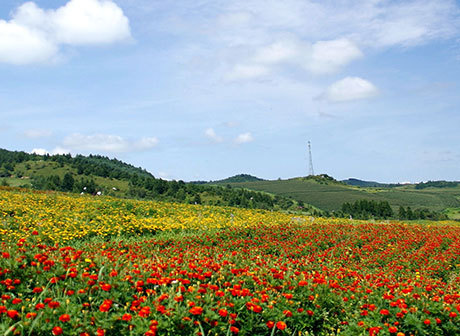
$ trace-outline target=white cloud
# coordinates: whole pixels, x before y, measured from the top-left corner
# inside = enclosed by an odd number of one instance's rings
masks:
[[[460,9],[458,3],[452,0],[414,0],[402,1],[352,0],[336,1],[292,0],[244,0],[222,1],[216,0],[211,7],[207,7],[204,15],[196,15],[202,12],[202,2],[185,2],[186,9],[178,14],[172,13],[173,20],[165,20],[165,29],[175,29],[176,33],[192,38],[193,42],[185,47],[179,57],[195,61],[187,63],[193,70],[207,72],[211,78],[214,74],[227,81],[253,81],[267,78],[274,82],[284,77],[306,79],[299,70],[303,69],[314,74],[327,74],[336,72],[366,54],[380,52],[384,49],[412,47],[458,36],[460,29]]]
[[[212,128],[207,128],[205,132],[206,137],[212,141],[212,142],[219,143],[223,141],[223,139],[221,136],[217,135],[214,129]]]
[[[347,77],[334,83],[328,87],[321,97],[329,101],[334,102],[341,102],[357,100],[363,99],[370,98],[378,94],[378,89],[370,82],[364,79],[357,77]]]
[[[277,33],[289,31],[300,37],[311,42],[349,37],[359,44],[375,47],[424,44],[431,40],[447,38],[457,35],[459,28],[458,18],[459,12],[458,2],[451,0],[371,1],[367,0],[324,1],[304,0],[235,0],[221,3],[219,11],[226,14],[219,13],[215,22],[216,29],[212,30],[213,35],[227,42],[235,43],[256,44],[264,43]]]
[[[354,43],[347,39],[342,38],[337,40],[325,41],[319,41],[313,44],[312,51],[311,60],[308,65],[309,70],[314,73],[330,73],[338,71],[342,67],[356,59],[362,57],[362,53]]]
[[[3,20],[0,20],[0,62],[5,63],[9,63],[19,65],[34,63],[41,63],[52,60],[56,56],[58,49],[56,45],[51,41],[41,32],[18,24],[14,22],[7,22]]]
[[[78,151],[112,152],[116,153],[138,151],[142,151],[150,149],[154,147],[158,144],[158,139],[155,137],[145,137],[138,140],[127,140],[120,136],[116,135],[101,134],[85,135],[79,133],[75,133],[66,137],[63,142],[64,146],[73,150]]]
[[[34,148],[31,152],[32,154],[43,155],[49,154],[49,153],[46,149],[40,148]]]
[[[277,64],[287,62],[291,62],[296,59],[300,57],[303,52],[302,49],[309,49],[309,46],[303,48],[299,41],[288,40],[284,39],[262,47],[257,50],[253,59],[254,63],[271,64]]]
[[[15,64],[25,64],[49,62],[57,58],[61,44],[76,45],[84,45],[107,44],[129,39],[131,35],[128,18],[124,14],[120,7],[110,0],[71,0],[55,10],[45,10],[39,7],[33,2],[24,3],[14,11],[10,21],[0,20],[0,62]]]
[[[56,155],[69,154],[70,152],[70,150],[57,146],[51,151],[41,148],[36,148],[31,151],[31,153],[39,155],[47,155],[45,154]]]
[[[55,28],[55,36],[59,42],[75,45],[88,44],[105,44],[127,39],[130,37],[130,33],[129,22],[120,7],[111,1],[89,0],[72,0],[64,6],[59,8],[53,13],[52,18]]]
[[[229,81],[246,80],[254,79],[262,77],[268,75],[270,71],[267,67],[259,65],[253,64],[237,64],[225,75],[225,79]]]
[[[333,40],[319,41],[313,44],[292,37],[288,37],[270,44],[259,47],[254,50],[251,57],[244,61],[233,66],[226,76],[226,80],[250,80],[265,77],[273,73],[282,71],[287,67],[293,67],[302,70],[302,69],[315,74],[324,74],[336,72],[346,65],[362,56],[362,52],[351,40],[344,38]]]
[[[27,130],[22,134],[28,138],[34,139],[39,138],[48,137],[52,135],[52,132],[48,130],[32,129],[28,130]]]
[[[69,154],[71,150],[58,146],[54,148],[51,152],[52,155],[61,154],[61,155],[64,154]]]
[[[241,134],[236,137],[235,142],[237,144],[242,144],[252,142],[254,139],[251,133],[249,132]]]

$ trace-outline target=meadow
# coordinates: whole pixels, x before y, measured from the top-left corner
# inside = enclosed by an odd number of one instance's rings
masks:
[[[460,186],[453,188],[438,188],[432,187],[418,190],[412,185],[403,185],[395,187],[360,187],[347,185],[336,181],[324,181],[320,183],[314,179],[308,178],[295,178],[284,180],[238,182],[228,183],[235,188],[245,188],[253,190],[261,191],[292,198],[310,204],[323,210],[334,211],[339,210],[344,202],[353,202],[364,199],[378,201],[388,201],[395,211],[401,206],[416,208],[425,208],[436,211],[441,211],[451,208],[460,208]]]
[[[454,222],[407,223],[397,222],[375,223],[343,219],[296,217],[280,212],[133,200],[0,188],[0,335],[265,335],[298,335],[460,335],[460,226]]]

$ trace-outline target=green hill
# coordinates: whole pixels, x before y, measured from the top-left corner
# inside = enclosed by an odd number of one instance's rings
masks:
[[[343,182],[337,181],[326,175],[314,176],[294,178],[285,180],[271,180],[248,182],[242,182],[228,183],[235,188],[244,188],[272,193],[297,199],[323,210],[332,211],[336,211],[340,210],[345,202],[352,203],[359,200],[371,200],[379,202],[387,201],[396,212],[400,206],[415,208],[426,208],[432,211],[444,211],[450,208],[456,208],[460,207],[460,186],[450,186],[447,188],[432,187],[420,189],[415,188],[418,185],[406,185],[379,187],[362,187],[349,185]]]
[[[351,186],[368,187],[392,187],[401,186],[401,184],[391,184],[381,183],[373,181],[366,181],[354,178],[350,178],[348,179],[340,181]]]
[[[282,197],[264,192],[229,188],[225,186],[217,186],[192,184],[181,181],[168,181],[156,178],[144,169],[123,162],[119,160],[97,155],[82,156],[60,155],[40,155],[0,149],[0,184],[15,187],[31,188],[42,190],[54,190],[90,194],[101,194],[127,198],[150,199],[177,202],[265,209],[305,211],[314,209],[287,197]],[[299,210],[299,205],[304,206]]]
[[[230,183],[249,182],[264,181],[263,179],[247,174],[239,174],[225,179],[211,182],[213,184],[225,184]]]

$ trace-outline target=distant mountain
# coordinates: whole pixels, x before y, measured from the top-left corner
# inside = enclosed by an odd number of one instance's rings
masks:
[[[250,182],[263,181],[265,180],[248,174],[240,174],[224,179],[210,182],[210,183],[215,184],[235,183],[246,182]]]
[[[385,188],[399,186],[402,184],[391,184],[381,183],[373,181],[366,181],[354,178],[350,178],[348,179],[340,181],[346,184],[351,186],[368,187],[380,187]]]
[[[379,202],[387,201],[396,213],[400,206],[409,207],[413,210],[425,208],[431,211],[448,211],[448,209],[460,209],[460,185],[455,182],[430,182],[419,186],[412,184],[390,184],[354,179],[350,179],[343,181],[338,181],[326,174],[312,176],[300,177],[296,178],[245,182],[227,183],[234,188],[245,188],[251,190],[262,191],[285,197],[290,197],[314,206],[319,209],[336,213],[341,210],[344,203],[353,203],[363,200]]]

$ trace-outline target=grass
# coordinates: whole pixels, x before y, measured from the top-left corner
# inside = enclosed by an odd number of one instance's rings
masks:
[[[449,208],[445,210],[446,215],[451,219],[456,220],[460,220],[460,208]]]
[[[230,183],[231,186],[237,188],[244,188],[292,197],[313,205],[321,209],[330,211],[340,209],[344,202],[353,202],[357,200],[363,199],[379,201],[388,201],[395,211],[400,206],[416,208],[427,208],[431,210],[440,211],[450,208],[460,208],[460,187],[452,188],[429,188],[418,190],[411,186],[405,186],[390,188],[363,188],[345,185],[341,183],[331,181],[319,182],[303,178],[294,178],[296,179],[266,181],[248,182]]]
[[[27,161],[17,164],[14,171],[14,177],[9,177],[0,179],[0,185],[4,180],[12,187],[18,187],[22,186],[31,187],[31,182],[30,177],[35,176],[47,177],[53,175],[57,175],[62,179],[66,173],[70,172],[71,173],[78,178],[77,170],[65,164],[61,166],[58,162],[50,161],[45,161]],[[127,181],[108,178],[92,175],[82,177],[86,178],[92,178],[96,184],[104,188],[114,195],[119,194],[123,196],[129,189],[129,182]],[[117,188],[116,192],[111,188]],[[23,176],[20,178],[17,176]]]

